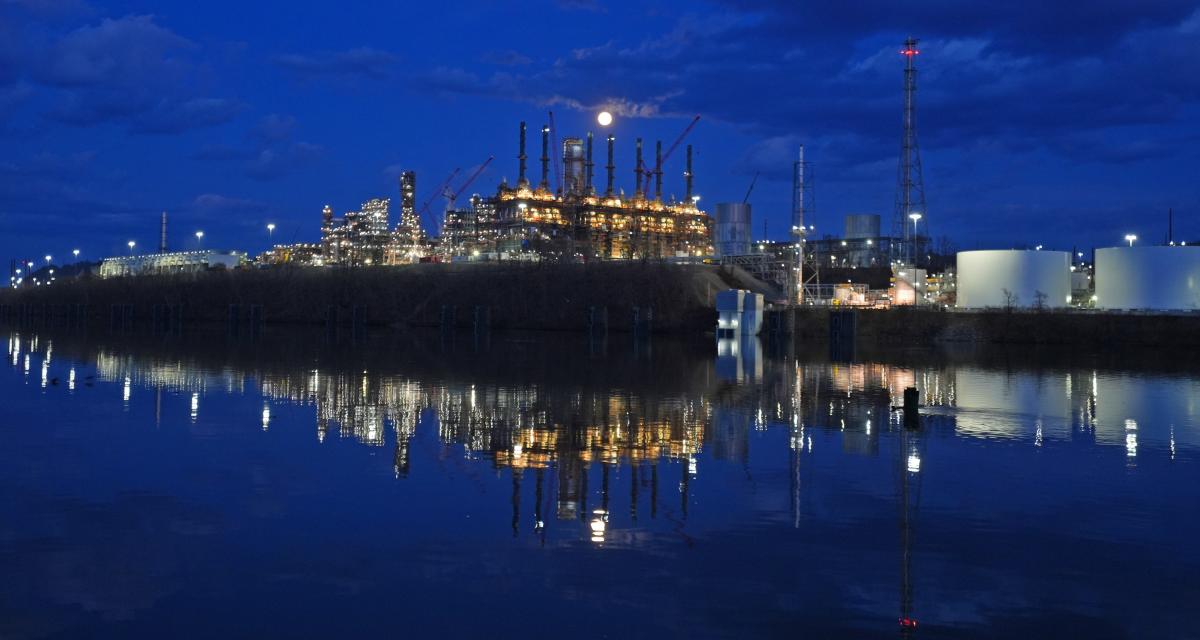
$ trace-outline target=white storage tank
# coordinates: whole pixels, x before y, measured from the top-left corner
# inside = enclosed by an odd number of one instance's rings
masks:
[[[1186,246],[1134,246],[1097,249],[1095,261],[1095,308],[1114,310],[1192,311],[1200,309],[1200,247]]]
[[[958,252],[957,257],[957,308],[1013,307],[1030,308],[1040,305],[1046,308],[1066,307],[1070,302],[1071,289],[1070,270],[1070,256],[1068,252],[1023,250],[984,250]]]

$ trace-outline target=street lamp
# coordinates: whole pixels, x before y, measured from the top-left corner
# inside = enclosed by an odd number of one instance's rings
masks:
[[[1137,240],[1137,236],[1133,234],[1127,234],[1124,238],[1129,244],[1131,248],[1136,240]]]
[[[74,249],[72,252],[75,259],[78,259],[80,253],[80,249]]]
[[[50,264],[52,259],[52,255],[45,255],[44,258],[48,267]]]
[[[274,223],[267,223],[266,227],[268,231],[269,243],[270,244],[272,236],[273,236],[273,232],[276,226]]]
[[[922,214],[918,212],[911,212],[908,217],[913,221],[913,232],[911,240],[911,249],[912,253],[910,257],[914,265],[917,258],[915,258],[917,251],[917,226],[919,221],[922,217]]]
[[[202,244],[202,240],[204,236],[204,232],[202,231],[196,231],[195,233],[196,239],[197,237],[198,245]]]
[[[133,255],[133,250],[136,244],[136,242],[132,240],[131,240],[127,242],[127,244],[130,250],[130,255]]]

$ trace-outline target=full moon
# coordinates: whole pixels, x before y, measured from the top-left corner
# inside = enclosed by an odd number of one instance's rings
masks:
[[[612,114],[606,111],[603,111],[598,114],[597,119],[598,123],[602,126],[607,126],[611,124],[613,119]]]

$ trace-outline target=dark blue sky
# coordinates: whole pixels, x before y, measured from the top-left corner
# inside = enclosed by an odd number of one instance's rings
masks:
[[[696,147],[696,185],[704,204],[741,199],[755,171],[763,172],[753,195],[757,234],[765,216],[771,237],[786,236],[791,161],[801,141],[815,167],[818,231],[840,233],[843,214],[870,211],[892,218],[901,123],[902,41],[907,33],[921,38],[919,121],[931,234],[948,236],[961,248],[1118,245],[1127,232],[1160,242],[1173,206],[1177,237],[1200,239],[1200,2],[1098,0],[1084,5],[1065,2],[711,2],[566,0],[438,3],[111,2],[3,0],[0,11],[0,256],[65,255],[78,246],[87,258],[122,253],[129,238],[148,248],[156,244],[158,211],[170,211],[174,247],[194,246],[193,231],[203,228],[207,245],[260,252],[266,245],[265,223],[276,222],[275,241],[316,241],[322,204],[347,211],[373,196],[396,196],[399,169],[417,170],[419,201],[456,166],[468,170],[493,154],[497,159],[471,190],[489,192],[501,177],[516,178],[516,122],[531,123],[531,157],[539,154],[536,131],[553,108],[561,135],[586,132],[602,106],[617,113],[618,182],[632,191],[633,137],[672,141],[695,113],[704,118],[689,139]],[[682,193],[682,151],[666,167],[666,192]]]

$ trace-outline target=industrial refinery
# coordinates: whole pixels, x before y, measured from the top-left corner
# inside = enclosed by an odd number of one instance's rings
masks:
[[[837,225],[824,220],[819,234],[814,223],[813,171],[801,145],[792,166],[790,230],[787,240],[755,238],[752,197],[758,174],[741,202],[715,202],[712,215],[700,208],[694,182],[693,147],[685,142],[702,117],[696,115],[670,145],[638,138],[619,141],[634,148],[634,167],[618,168],[615,158],[618,141],[614,135],[559,134],[551,111],[541,128],[537,175],[530,173],[527,122],[520,122],[516,132],[515,183],[503,178],[491,191],[469,191],[496,159],[492,155],[465,173],[456,168],[418,203],[418,175],[410,169],[398,174],[398,217],[392,224],[392,197],[382,193],[339,215],[329,203],[320,208],[319,241],[275,245],[252,260],[245,252],[211,250],[167,251],[167,213],[162,216],[158,252],[139,255],[131,239],[129,255],[106,258],[91,271],[104,278],[271,266],[366,268],[431,263],[553,262],[562,263],[638,260],[716,265],[754,277],[769,304],[874,308],[914,305],[948,309],[1081,309],[1175,311],[1200,309],[1200,249],[1169,237],[1162,246],[1135,245],[1137,236],[1125,235],[1128,246],[1069,252],[1027,248],[954,252],[947,242],[932,243],[916,124],[917,40],[909,37],[900,52],[904,59],[901,141],[893,212],[889,222],[879,213],[851,212]],[[13,261],[10,278],[12,288],[51,285],[66,272],[53,270],[49,254],[41,271],[34,260]],[[633,185],[622,186],[618,177],[632,172]],[[613,121],[607,111],[597,119],[602,127]],[[673,159],[683,171],[667,171]]]

